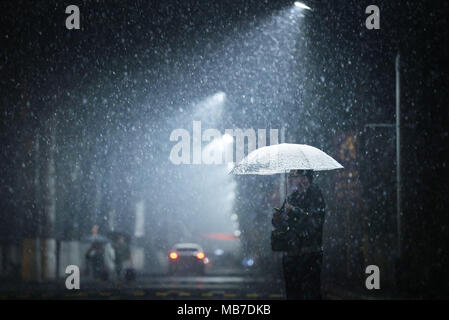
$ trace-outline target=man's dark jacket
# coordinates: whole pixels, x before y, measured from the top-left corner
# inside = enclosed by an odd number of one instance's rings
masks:
[[[301,193],[297,191],[293,192],[288,199],[288,203],[294,208],[288,213],[286,221],[277,225],[273,222],[275,229],[274,238],[272,235],[272,241],[284,241],[286,243],[282,251],[286,251],[288,255],[300,255],[304,253],[316,252],[321,250],[322,246],[322,235],[325,212],[325,204],[320,189],[312,183],[305,192]]]

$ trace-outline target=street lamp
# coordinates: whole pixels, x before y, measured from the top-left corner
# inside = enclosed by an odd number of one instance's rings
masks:
[[[307,10],[313,10],[310,7],[303,3],[298,1],[297,1],[293,3],[295,4],[294,5],[299,8]]]

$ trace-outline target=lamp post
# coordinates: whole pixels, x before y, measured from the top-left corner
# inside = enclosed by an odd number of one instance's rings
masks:
[[[398,258],[402,257],[401,256],[401,152],[400,148],[401,140],[400,129],[401,125],[400,118],[400,54],[398,53],[396,57],[395,63],[396,79],[396,168],[397,190],[397,239],[397,248]]]

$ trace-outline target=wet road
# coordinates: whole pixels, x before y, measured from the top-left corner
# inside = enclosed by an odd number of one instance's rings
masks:
[[[105,282],[81,281],[79,290],[67,290],[63,280],[52,283],[8,285],[0,287],[0,299],[151,299],[224,299],[228,300],[237,299],[284,299],[282,284],[280,280],[254,276],[242,275],[218,275],[196,276],[140,275],[133,284],[121,281]]]

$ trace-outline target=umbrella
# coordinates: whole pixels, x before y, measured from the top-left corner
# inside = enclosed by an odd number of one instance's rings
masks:
[[[321,171],[339,169],[344,168],[341,164],[321,150],[309,145],[301,144],[295,144],[284,143],[280,144],[267,146],[254,150],[231,170],[229,174],[240,175],[246,175],[250,174],[261,175],[270,175],[284,173],[285,174],[291,170],[302,170]],[[287,196],[287,179],[285,179],[285,188]]]
[[[122,232],[116,231],[112,231],[108,233],[108,238],[109,238],[114,241],[116,241],[121,237],[123,237],[126,242],[128,242],[130,241],[130,237],[129,234]]]
[[[81,241],[86,242],[96,242],[105,243],[109,241],[110,240],[106,237],[98,234],[94,234],[82,238]]]
[[[301,144],[293,144],[283,143],[264,147],[254,150],[231,170],[230,174],[241,175],[248,174],[265,175],[269,175],[287,172],[291,170],[306,170],[319,171],[339,169],[344,168],[341,164],[321,150],[309,145]]]

